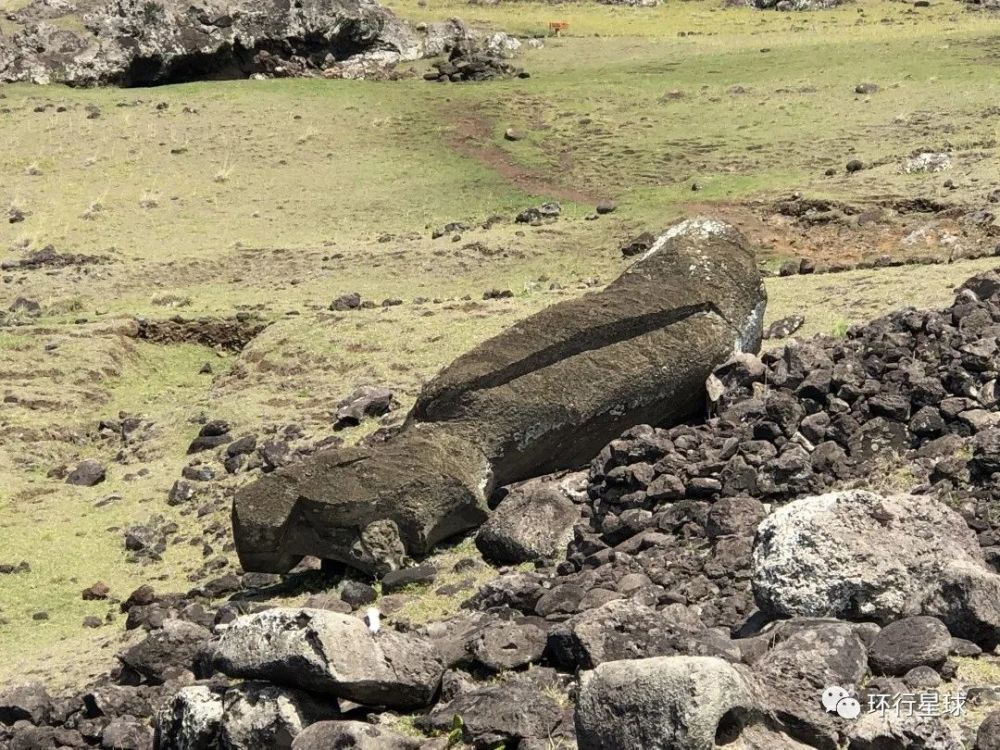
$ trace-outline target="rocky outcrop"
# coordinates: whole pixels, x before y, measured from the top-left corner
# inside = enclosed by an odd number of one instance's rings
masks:
[[[425,386],[402,430],[382,445],[321,453],[301,466],[280,470],[243,490],[234,501],[233,523],[237,549],[245,570],[286,572],[306,553],[381,572],[404,564],[408,556],[425,554],[439,540],[482,523],[492,488],[542,474],[583,465],[610,439],[636,423],[674,423],[705,407],[705,376],[734,351],[754,351],[760,346],[765,294],[751,248],[735,228],[709,218],[682,222],[661,235],[644,256],[604,290],[546,308],[463,355]]]
[[[0,37],[0,82],[65,83],[78,86],[102,85],[143,86],[206,79],[245,78],[251,76],[283,77],[321,72],[348,62],[376,62],[388,64],[423,56],[426,39],[373,0],[305,0],[291,4],[269,0],[240,0],[234,4],[200,0],[194,4],[167,0],[111,0],[105,4],[88,6],[84,0],[69,8],[44,0],[37,0],[12,15],[24,26],[10,37]],[[82,24],[56,24],[53,18],[73,14],[82,18]]]

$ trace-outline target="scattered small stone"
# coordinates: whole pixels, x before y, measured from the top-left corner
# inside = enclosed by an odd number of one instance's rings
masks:
[[[355,310],[361,307],[362,299],[360,294],[356,292],[346,294],[342,295],[334,300],[331,304],[329,309],[335,311],[342,311]]]
[[[184,504],[190,502],[194,497],[196,493],[195,487],[187,481],[176,480],[168,493],[167,504],[173,506]]]
[[[551,221],[556,219],[561,213],[561,207],[559,203],[553,202],[547,202],[538,206],[525,209],[518,213],[515,218],[516,223],[536,225],[544,221]]]
[[[107,599],[111,589],[105,583],[98,581],[82,591],[82,600],[103,600]]]
[[[410,585],[433,583],[438,570],[431,564],[422,564],[414,566],[391,571],[382,578],[382,594],[397,592]]]
[[[648,232],[644,232],[626,243],[621,248],[621,252],[624,257],[630,257],[644,253],[650,250],[655,240],[654,236]]]
[[[502,290],[493,288],[488,290],[483,293],[483,300],[495,300],[512,298],[514,295],[512,291],[508,289]]]
[[[86,459],[79,464],[66,478],[66,483],[77,486],[91,487],[104,481],[106,477],[106,470],[103,464],[94,459]]]

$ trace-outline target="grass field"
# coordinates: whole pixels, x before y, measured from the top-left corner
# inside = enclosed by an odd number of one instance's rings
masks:
[[[162,563],[143,567],[126,563],[121,529],[158,513],[178,522],[181,535],[196,535],[225,511],[200,519],[164,505],[200,415],[230,419],[238,433],[295,422],[316,438],[330,433],[333,404],[360,383],[390,384],[408,407],[421,383],[459,352],[546,305],[609,282],[626,266],[617,249],[623,240],[692,213],[717,213],[745,226],[769,268],[787,257],[862,253],[868,238],[846,227],[825,230],[820,245],[805,232],[795,240],[759,208],[792,192],[864,205],[918,196],[978,208],[996,186],[1000,39],[997,19],[945,1],[920,10],[899,2],[855,2],[825,13],[791,14],[721,8],[716,0],[672,2],[655,9],[619,9],[593,4],[504,3],[494,6],[404,0],[390,4],[402,17],[417,21],[459,16],[477,25],[525,35],[544,35],[550,20],[568,20],[569,32],[522,56],[529,80],[441,86],[415,78],[389,83],[313,80],[216,82],[140,90],[0,87],[0,212],[15,206],[27,215],[21,223],[0,222],[0,260],[51,244],[61,251],[105,256],[107,262],[59,270],[0,272],[0,311],[22,296],[39,301],[42,315],[0,331],[0,563],[29,560],[32,572],[0,576],[0,681],[31,669],[45,671],[54,650],[77,654],[83,671],[107,659],[118,629],[83,630],[82,617],[115,611],[113,604],[81,601],[80,590],[100,578],[120,597],[148,580],[162,590],[186,589],[203,556],[189,543],[170,547]],[[842,333],[848,325],[905,304],[944,305],[956,283],[994,262],[982,261],[769,280],[769,319],[803,312],[808,333]],[[129,317],[229,316],[252,311],[273,323],[241,353],[221,353],[193,344],[161,347],[126,336]],[[116,463],[117,447],[97,435],[97,421],[136,412],[155,424],[143,462]],[[92,489],[73,488],[47,475],[51,467],[98,457],[109,464],[108,481]],[[950,150],[956,166],[949,174],[902,175],[901,161],[921,150]],[[517,209],[553,198],[564,205],[560,221],[537,229],[509,223]],[[333,298],[352,290],[375,302],[399,297],[399,306],[335,314],[326,309]],[[460,240],[431,239],[431,229],[452,220],[467,223]],[[584,220],[599,199],[614,199],[620,209],[596,221]],[[510,300],[482,301],[484,290],[511,289]],[[871,168],[849,176],[843,166],[856,157]],[[853,93],[861,81],[879,84],[875,94]],[[484,230],[478,225],[497,213],[509,219]],[[510,126],[526,135],[515,143],[502,138]]]

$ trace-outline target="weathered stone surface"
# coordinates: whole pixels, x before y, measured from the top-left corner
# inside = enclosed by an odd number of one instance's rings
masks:
[[[163,622],[162,627],[154,631],[143,640],[120,653],[118,657],[124,667],[129,669],[152,684],[162,684],[169,669],[180,668],[195,672],[197,663],[202,657],[211,635],[209,630],[197,624],[177,619],[169,619]]]
[[[226,691],[223,697],[222,716],[219,735],[219,747],[235,750],[258,750],[262,748],[291,748],[294,740],[305,728],[314,722],[335,717],[338,713],[336,705],[305,692],[280,687],[264,683],[244,683]]]
[[[481,687],[461,693],[448,703],[440,703],[426,716],[418,719],[418,726],[431,731],[449,731],[456,715],[462,717],[462,733],[464,741],[475,747],[521,747],[525,740],[549,740],[557,747],[561,737],[564,742],[566,734],[572,735],[572,714],[550,695],[528,684],[503,684]]]
[[[744,724],[751,724],[759,713],[753,678],[744,669],[717,658],[678,656],[607,662],[582,675],[575,719],[578,746],[580,750],[606,750],[610,748],[642,748],[646,750],[710,750],[714,747],[722,723],[724,736],[730,730],[737,735]]]
[[[101,736],[101,747],[110,750],[145,750],[150,747],[153,737],[153,732],[147,722],[141,721],[129,716],[113,718],[104,729]]]
[[[585,493],[586,472],[577,472],[561,479],[538,478],[516,485],[500,503],[476,535],[476,545],[487,559],[500,564],[516,564],[555,557],[564,554],[567,545],[573,537],[573,526],[580,517],[579,509],[564,487],[565,483],[574,484]]]
[[[486,517],[486,494],[489,469],[485,457],[468,440],[452,435],[440,425],[418,425],[378,447],[358,447],[322,452],[303,464],[278,470],[247,487],[237,496],[233,508],[233,528],[241,563],[246,570],[286,572],[306,554],[337,560],[365,571],[382,572],[403,567],[411,554],[426,554],[437,542],[481,523]]]
[[[223,703],[221,693],[203,685],[184,687],[175,694],[157,715],[154,744],[160,750],[214,750],[217,746],[223,711]]]
[[[358,425],[367,417],[377,417],[382,416],[389,412],[394,403],[394,393],[390,388],[375,386],[362,386],[339,404],[336,416],[335,429],[341,429]]]
[[[297,736],[292,744],[292,750],[332,750],[336,748],[354,748],[358,750],[420,750],[422,743],[418,740],[395,733],[374,725],[358,721],[322,721],[311,725]]]
[[[984,719],[977,732],[975,746],[975,750],[1000,750],[1000,710],[992,712]]]
[[[838,716],[826,712],[817,697],[831,684],[847,690],[857,687],[867,671],[867,655],[865,647],[854,628],[849,623],[813,621],[793,622],[784,623],[767,637],[774,645],[754,665],[754,672],[761,684],[760,699],[768,706],[779,725],[786,733],[811,747],[835,750],[840,742],[843,723]]]
[[[751,249],[736,228],[711,218],[682,221],[659,236],[644,256],[603,290],[545,308],[461,356],[424,387],[410,417],[411,421],[466,423],[477,427],[477,439],[490,459],[499,485],[586,463],[612,438],[634,424],[657,424],[683,418],[698,409],[704,402],[704,380],[714,367],[736,350],[756,351],[760,344],[762,319],[766,298]]]
[[[134,0],[114,0],[105,4],[84,3],[81,11],[83,27],[62,27],[47,19],[35,22],[32,6],[19,10],[27,24],[20,33],[0,40],[0,81],[60,82],[80,86],[106,84],[141,86],[213,78],[246,78],[252,75],[284,76],[318,73],[344,60],[367,60],[389,62],[420,57],[424,50],[422,39],[390,12],[370,0],[304,0],[291,7],[272,0],[247,0],[225,4],[202,0],[193,5],[169,0],[152,4]]]
[[[902,676],[915,667],[926,666],[936,667],[941,665],[949,655],[952,639],[948,629],[937,618],[922,616],[901,619],[884,627],[873,641],[869,656],[872,667],[877,673],[894,676]]]
[[[914,748],[921,748],[927,750],[960,750],[964,745],[948,725],[938,717],[915,715],[908,716],[905,712],[887,712],[884,717],[877,713],[864,713],[849,726],[850,742],[849,747],[853,750],[910,750]]]
[[[476,662],[489,670],[497,672],[516,669],[540,660],[546,647],[546,633],[539,627],[529,622],[519,623],[504,621],[495,621],[485,626],[470,645],[470,650]]]
[[[13,725],[16,721],[26,720],[36,724],[42,724],[46,722],[52,707],[52,701],[44,686],[32,683],[7,687],[0,689],[0,724]]]
[[[704,382],[711,370],[735,350],[757,350],[766,295],[750,248],[735,228],[710,218],[683,222],[661,235],[643,257],[604,290],[558,304],[537,313],[463,355],[425,386],[402,430],[378,446],[320,452],[302,465],[280,469],[238,493],[233,508],[234,535],[243,568],[284,573],[306,554],[334,559],[373,572],[402,567],[409,555],[422,555],[443,538],[480,524],[485,519],[485,500],[494,487],[587,463],[607,441],[634,424],[678,421],[704,406]]]
[[[85,459],[74,469],[69,474],[66,479],[67,484],[89,487],[100,483],[104,481],[106,476],[106,471],[104,465],[95,459]]]
[[[739,648],[727,639],[705,628],[695,613],[678,603],[659,611],[632,600],[617,599],[581,613],[554,627],[549,634],[549,651],[557,663],[567,668],[592,669],[603,662],[660,656],[691,655],[723,657],[738,661],[740,657]]]
[[[932,496],[905,496],[883,497],[864,491],[848,491],[799,499],[777,510],[760,525],[753,552],[753,592],[761,609],[776,615],[829,616],[887,623],[905,616],[926,615],[937,617],[957,636],[992,645],[1000,636],[1000,577],[985,566],[975,536],[960,516]]]
[[[324,610],[306,609],[273,609],[234,620],[222,636],[215,651],[215,666],[227,675],[252,679],[264,679],[342,698],[368,705],[410,709],[428,705],[437,689],[444,668],[439,656],[426,639],[383,628],[374,635],[360,618]]]

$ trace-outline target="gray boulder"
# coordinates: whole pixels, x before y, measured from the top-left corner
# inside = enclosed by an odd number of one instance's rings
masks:
[[[1000,710],[992,712],[986,717],[978,728],[975,746],[975,750],[1000,750]]]
[[[229,625],[216,647],[214,661],[219,670],[232,677],[267,680],[349,700],[366,705],[410,709],[429,705],[436,691],[444,669],[441,659],[426,638],[384,629],[372,634],[362,619],[326,610],[278,608],[239,618]]]
[[[150,747],[153,740],[153,731],[147,722],[131,716],[113,717],[101,733],[101,747],[116,750],[144,750]]]
[[[881,496],[862,491],[846,491],[799,499],[773,512],[759,527],[753,550],[751,584],[760,609],[774,616],[802,616],[865,619],[884,624],[907,616],[926,615],[939,618],[955,636],[993,646],[1000,637],[1000,577],[985,565],[975,536],[961,516],[931,496]]]
[[[755,697],[756,685],[746,669],[716,658],[677,656],[607,662],[582,675],[575,716],[578,750],[607,750],[611,748],[641,748],[645,750],[712,750],[717,746],[717,738],[726,742],[741,734],[745,726],[758,723],[764,715]]]
[[[178,668],[193,672],[198,671],[198,663],[203,658],[212,634],[207,628],[188,621],[176,619],[167,619],[163,623],[162,627],[152,632],[143,640],[118,654],[118,658],[124,668],[132,671],[151,684],[160,684],[164,682],[171,671]]]
[[[18,721],[25,720],[37,725],[46,724],[52,708],[52,699],[42,685],[35,683],[29,683],[20,685],[14,685],[0,689],[0,724],[13,725]]]
[[[580,518],[580,512],[571,495],[571,491],[586,493],[587,472],[575,472],[565,477],[560,478],[540,477],[514,486],[493,512],[474,538],[477,546],[487,559],[500,564],[513,564],[554,558],[564,554],[567,546],[573,537],[573,526]]]
[[[528,621],[521,623],[501,620],[496,620],[485,625],[476,635],[468,647],[476,663],[494,672],[516,669],[540,661],[546,647],[547,638],[544,630]]]
[[[156,717],[153,746],[160,750],[255,750],[266,748],[289,750],[295,738],[310,724],[337,717],[338,710],[335,702],[324,701],[307,693],[264,683],[247,682],[228,688],[212,688],[203,685],[189,686],[181,689],[161,708]]]
[[[331,701],[324,702],[307,693],[264,683],[244,683],[226,691],[223,697],[222,718],[219,736],[219,746],[231,750],[257,750],[264,748],[287,750],[292,747],[294,739],[310,724],[337,716],[338,712],[336,705]]]
[[[314,74],[345,60],[370,60],[388,63],[421,57],[424,44],[410,28],[373,0],[303,0],[290,5],[276,0],[238,0],[234,3],[200,0],[190,4],[173,0],[112,0],[102,4],[83,2],[52,17],[38,19],[39,1],[20,9],[13,19],[24,24],[20,32],[0,39],[0,82],[66,83],[77,86],[109,84],[139,86],[207,79]],[[65,22],[62,16],[73,16],[74,26]]]
[[[304,554],[333,559],[370,572],[381,572],[405,564],[407,557],[426,554],[438,541],[481,524],[486,518],[485,501],[495,487],[585,464],[610,440],[636,424],[674,423],[704,408],[706,377],[734,351],[758,349],[766,297],[752,251],[740,232],[723,222],[705,218],[685,221],[659,236],[645,255],[605,289],[548,307],[462,355],[424,387],[402,430],[380,445],[322,452],[300,465],[280,469],[238,492],[233,507],[234,536],[243,569],[286,573]]]
[[[366,417],[377,417],[385,415],[392,409],[395,402],[394,392],[389,388],[377,386],[362,386],[339,404],[336,416],[335,429],[340,429],[359,425]]]
[[[104,481],[106,477],[106,470],[103,464],[95,459],[85,459],[67,475],[66,481],[68,484],[87,487],[93,486]]]
[[[884,714],[863,712],[859,718],[849,725],[849,750],[912,750],[916,748],[923,750],[961,750],[964,746],[951,727],[939,718],[934,716],[908,715],[904,712],[889,711]]]
[[[297,736],[292,744],[292,750],[331,750],[335,748],[353,748],[357,750],[420,750],[422,743],[418,740],[398,734],[372,724],[358,721],[322,721],[311,725]]]

